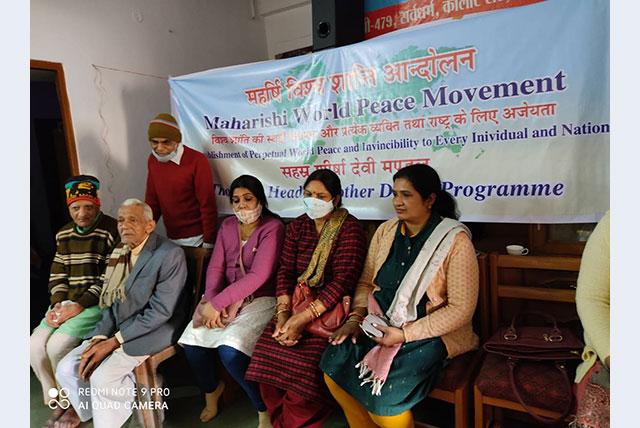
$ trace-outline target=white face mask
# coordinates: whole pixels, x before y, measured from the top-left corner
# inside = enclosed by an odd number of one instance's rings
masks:
[[[234,208],[234,213],[239,221],[244,224],[252,224],[260,218],[262,211],[262,205],[258,203],[257,207],[252,210],[245,209],[237,211]]]
[[[177,149],[172,152],[168,154],[163,156],[158,154],[153,150],[152,149],[152,153],[155,158],[160,162],[164,163],[169,161],[176,157],[177,153]]]
[[[334,208],[332,201],[323,201],[323,200],[311,197],[306,197],[302,199],[305,206],[305,211],[308,216],[312,219],[316,219],[321,218],[325,216],[331,212]]]

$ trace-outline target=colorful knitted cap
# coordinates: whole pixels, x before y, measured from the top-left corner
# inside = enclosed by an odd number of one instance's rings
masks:
[[[154,138],[165,138],[170,141],[181,142],[181,133],[176,120],[171,114],[165,113],[160,113],[149,123],[148,134],[148,138],[150,141]]]
[[[99,181],[96,177],[88,175],[77,175],[79,176],[74,176],[68,179],[65,184],[66,202],[68,206],[77,201],[82,200],[87,200],[97,206],[100,206],[100,200],[98,197],[97,192],[100,187]]]

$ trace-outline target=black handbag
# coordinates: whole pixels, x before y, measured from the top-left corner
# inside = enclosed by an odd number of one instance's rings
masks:
[[[567,368],[567,361],[574,360],[580,360],[584,344],[572,330],[566,327],[559,326],[555,318],[548,314],[541,312],[523,312],[513,317],[510,325],[499,330],[484,344],[484,348],[487,352],[504,357],[509,369],[509,379],[512,390],[515,396],[524,409],[537,421],[544,424],[554,424],[564,419],[570,413],[573,400],[573,392],[572,385]],[[516,380],[518,365],[528,362],[548,362],[561,372],[568,395],[572,398],[561,416],[556,419],[541,416],[533,412],[531,408],[523,399]],[[523,317],[529,315],[534,315],[539,318],[545,319],[549,325],[545,326],[529,326],[520,324]]]

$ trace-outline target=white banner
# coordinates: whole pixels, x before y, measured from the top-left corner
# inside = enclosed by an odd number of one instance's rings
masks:
[[[395,32],[358,44],[294,58],[217,69],[169,79],[173,106],[183,131],[183,141],[209,156],[215,177],[220,211],[231,213],[226,195],[231,181],[240,174],[253,174],[263,181],[271,209],[288,218],[302,214],[302,185],[308,174],[319,168],[330,168],[342,178],[344,205],[359,219],[386,219],[394,216],[390,199],[393,173],[411,163],[427,163],[437,169],[445,188],[457,199],[463,221],[551,223],[596,222],[609,207],[609,6],[604,0],[549,1],[439,24],[426,25]]]

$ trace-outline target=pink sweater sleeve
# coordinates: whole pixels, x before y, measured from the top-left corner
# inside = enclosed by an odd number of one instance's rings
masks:
[[[252,294],[268,281],[273,275],[277,266],[284,237],[284,225],[279,221],[274,221],[262,226],[264,230],[257,230],[253,233],[260,233],[258,240],[252,265],[247,267],[246,275],[229,285],[209,301],[215,309],[219,311],[237,301],[242,300]],[[216,243],[216,250],[218,246]]]
[[[206,287],[204,295],[205,299],[211,303],[215,296],[224,288],[225,282],[225,269],[226,267],[224,242],[223,238],[224,234],[225,224],[223,223],[217,236],[217,238],[207,270],[206,279]]]

